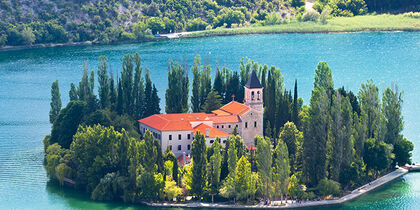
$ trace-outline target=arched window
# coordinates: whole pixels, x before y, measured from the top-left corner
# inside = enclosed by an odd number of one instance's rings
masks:
[[[252,91],[251,94],[251,100],[254,100],[254,91]]]
[[[257,91],[257,100],[260,100],[260,91]]]

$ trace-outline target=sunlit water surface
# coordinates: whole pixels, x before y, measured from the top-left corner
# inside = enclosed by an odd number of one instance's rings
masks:
[[[319,61],[327,61],[333,70],[335,87],[344,87],[357,93],[361,83],[371,78],[382,90],[395,82],[404,93],[404,101],[403,112],[405,123],[404,135],[414,142],[416,148],[413,154],[414,160],[420,161],[420,123],[418,116],[420,116],[420,33],[347,33],[343,34],[276,34],[218,37],[165,41],[151,43],[103,46],[69,47],[4,52],[0,52],[0,209],[102,209],[106,208],[141,209],[146,207],[116,203],[104,203],[90,201],[89,196],[55,186],[49,183],[42,165],[43,159],[42,138],[50,132],[48,118],[51,83],[58,78],[64,105],[68,102],[69,83],[78,83],[83,72],[82,61],[88,61],[90,69],[96,69],[98,56],[105,55],[109,58],[114,76],[121,68],[122,56],[127,53],[140,52],[144,66],[149,67],[152,79],[156,84],[162,101],[161,105],[163,109],[165,90],[167,86],[167,65],[170,58],[191,65],[194,55],[201,54],[203,63],[215,65],[217,60],[221,65],[237,70],[240,58],[248,57],[260,63],[277,66],[281,69],[287,89],[293,89],[294,79],[298,79],[299,95],[308,103],[313,85],[314,69]],[[418,209],[420,204],[420,174],[413,173],[405,176],[385,186],[354,201],[341,206],[327,207],[338,209]]]

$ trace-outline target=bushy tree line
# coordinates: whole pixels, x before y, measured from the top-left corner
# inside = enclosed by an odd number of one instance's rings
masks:
[[[397,87],[385,89],[381,102],[378,87],[370,80],[362,85],[356,97],[351,91],[347,91],[343,88],[335,90],[332,75],[332,71],[325,62],[320,62],[315,72],[314,91],[313,89],[309,108],[305,106],[300,114],[303,126],[304,139],[303,144],[304,168],[303,172],[307,183],[312,186],[318,185],[322,180],[327,178],[341,183],[343,187],[354,187],[385,173],[397,164],[402,165],[410,162],[409,157],[413,148],[413,144],[404,138],[402,134],[403,122],[401,113],[402,97]],[[405,148],[403,152],[397,148]]]
[[[406,0],[316,0],[314,4],[314,8],[320,13],[324,10],[330,11],[333,16],[353,16],[376,12],[396,12],[413,11],[417,11],[420,6],[420,3],[414,1]]]

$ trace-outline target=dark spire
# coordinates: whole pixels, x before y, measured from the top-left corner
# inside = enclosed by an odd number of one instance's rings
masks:
[[[245,87],[250,88],[262,88],[262,86],[256,74],[255,70],[253,70],[245,86]]]

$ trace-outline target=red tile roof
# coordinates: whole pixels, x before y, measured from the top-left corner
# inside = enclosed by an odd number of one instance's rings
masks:
[[[220,137],[228,137],[231,135],[227,133],[216,128],[214,128],[203,123],[195,127],[194,128],[194,134],[196,131],[200,131],[202,134],[206,135],[206,131],[208,128],[209,132],[209,136],[207,136],[211,138]]]
[[[231,101],[231,102],[227,104],[219,109],[229,113],[237,115],[241,115],[245,113],[251,108],[241,103],[235,101]]]
[[[220,115],[214,116],[209,116],[209,119],[214,123],[218,124],[223,123],[235,123],[240,122],[239,116],[235,115],[229,114],[231,115],[224,115],[218,116]]]
[[[161,131],[165,131],[186,130],[192,130],[192,126],[191,126],[190,122],[195,121],[204,121],[209,120],[207,114],[205,113],[183,113],[181,114],[156,114],[143,119],[139,120],[139,122]]]
[[[141,123],[161,131],[182,131],[193,130],[190,122],[195,122],[212,121],[217,124],[226,123],[236,123],[241,121],[239,117],[251,109],[251,108],[241,103],[235,102],[237,101],[233,101],[214,111],[210,114],[202,113],[191,113],[169,114],[156,114],[140,120],[138,121]],[[218,134],[219,138],[226,135],[230,135],[218,130],[224,133],[218,133],[218,131],[214,131]]]

